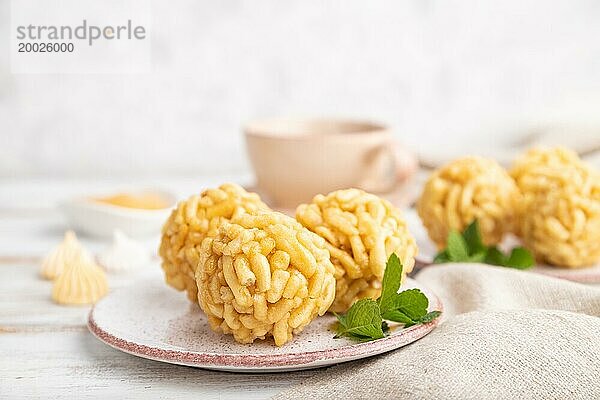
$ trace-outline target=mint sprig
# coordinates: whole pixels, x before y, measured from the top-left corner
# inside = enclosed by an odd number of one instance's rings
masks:
[[[339,324],[337,332],[338,336],[347,336],[361,341],[378,339],[384,337],[382,325],[382,319],[377,302],[369,298],[365,298],[358,301],[350,308],[346,314],[337,316]]]
[[[534,266],[534,259],[531,253],[526,249],[522,247],[513,248],[510,254],[506,255],[499,250],[496,246],[485,246],[482,241],[478,221],[474,220],[463,232],[462,234],[455,230],[451,230],[447,239],[447,247],[436,255],[433,261],[435,263],[462,262],[480,262],[493,265],[521,269],[526,269]]]
[[[417,324],[430,322],[437,318],[441,313],[440,311],[427,312],[429,302],[426,296],[418,289],[411,289],[398,293],[400,286],[402,274],[402,265],[396,254],[392,254],[388,260],[382,281],[382,288],[380,297],[376,300],[370,299],[362,299],[353,304],[345,314],[335,314],[338,320],[338,324],[335,337],[347,337],[357,341],[366,341],[379,339],[389,334],[390,329],[386,320],[403,324],[405,328]]]

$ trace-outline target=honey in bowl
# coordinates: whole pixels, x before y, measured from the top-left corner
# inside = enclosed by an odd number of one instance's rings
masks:
[[[167,208],[172,204],[159,194],[146,192],[147,193],[139,193],[135,194],[131,193],[119,193],[109,196],[104,197],[92,198],[93,201],[105,204],[116,206],[136,209],[155,210]]]

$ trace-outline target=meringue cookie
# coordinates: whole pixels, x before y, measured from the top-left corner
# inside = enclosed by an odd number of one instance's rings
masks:
[[[65,233],[63,241],[45,257],[42,263],[40,273],[43,278],[51,280],[56,279],[63,271],[67,265],[75,261],[80,257],[84,257],[91,260],[91,255],[82,247],[73,231],[70,230]]]
[[[125,272],[137,269],[150,262],[150,255],[148,250],[143,245],[127,236],[119,230],[115,230],[113,234],[113,244],[108,250],[99,256],[99,262],[108,272]]]
[[[56,303],[66,305],[80,305],[93,304],[108,292],[108,285],[105,272],[91,259],[81,254],[74,260],[66,264],[64,270],[55,281],[53,286],[52,297]]]

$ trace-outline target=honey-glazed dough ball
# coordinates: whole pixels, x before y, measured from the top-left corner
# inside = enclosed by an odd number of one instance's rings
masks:
[[[234,216],[229,223],[223,223],[217,236],[204,238],[200,251],[200,258],[196,275],[199,305],[206,314],[211,327],[216,331],[231,334],[238,343],[247,343],[273,336],[276,346],[281,346],[292,339],[292,335],[298,333],[318,315],[322,315],[328,310],[335,296],[334,269],[323,239],[304,228],[294,219],[276,212],[268,212],[254,215],[242,214]]]
[[[583,170],[587,168],[574,151],[563,147],[556,147],[550,148],[538,147],[530,150],[516,160],[509,173],[514,179],[518,187],[524,192],[528,192],[532,186],[542,187],[545,185],[533,181],[552,179],[547,176],[552,176],[556,174],[555,170],[559,170],[567,167],[579,170]]]
[[[533,149],[516,161],[511,173],[515,178],[524,197],[519,209],[518,234],[526,247],[533,251],[539,261],[562,267],[575,268],[590,266],[600,260],[600,173],[581,161],[575,152],[563,148],[552,148],[548,149]]]
[[[162,228],[162,238],[159,250],[166,281],[171,286],[179,290],[185,290],[190,301],[197,302],[197,287],[195,277],[195,273],[199,258],[199,251],[202,240],[208,235],[215,235],[222,223],[237,215],[256,212],[269,209],[260,199],[257,194],[247,192],[240,186],[233,184],[223,184],[219,188],[206,190],[199,195],[194,195],[186,200],[179,203]]]
[[[417,249],[416,244],[398,210],[387,201],[369,193],[356,189],[337,190],[327,195],[316,195],[311,204],[301,204],[296,211],[296,219],[303,225],[326,240],[325,244],[331,255],[331,259],[336,269],[336,298],[330,310],[336,312],[344,312],[357,300],[363,298],[376,298],[380,295],[381,284],[387,260],[392,253],[396,253],[402,262],[404,275],[413,270]]]
[[[441,249],[446,246],[447,236],[451,230],[462,231],[477,218],[483,241],[486,245],[492,245],[500,243],[504,234],[511,231],[515,221],[515,208],[520,200],[520,194],[514,181],[509,175],[496,161],[480,157],[465,157],[454,161],[442,167],[431,174],[417,203],[417,211],[432,241]]]

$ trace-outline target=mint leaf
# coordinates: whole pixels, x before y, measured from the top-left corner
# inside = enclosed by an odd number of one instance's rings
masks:
[[[441,315],[441,311],[439,311],[435,310],[437,311],[432,311],[426,314],[421,318],[419,322],[422,323],[426,323],[430,322],[434,320]]]
[[[501,266],[519,269],[526,269],[532,267],[534,264],[534,259],[531,253],[523,247],[517,247],[512,250],[509,256],[504,255],[496,246],[489,248],[485,261],[487,263],[493,265]]]
[[[439,252],[434,258],[433,263],[464,262],[474,262],[514,268],[519,269],[526,269],[532,267],[535,261],[531,253],[526,249],[522,247],[518,247],[513,249],[510,255],[506,255],[499,250],[496,246],[485,246],[482,241],[478,221],[474,220],[461,234],[454,230],[449,232],[447,240],[447,247]]]
[[[404,324],[405,328],[421,322],[419,321],[427,314],[428,300],[426,296],[418,289],[409,289],[396,295],[394,299],[394,308],[381,313],[384,319]]]
[[[533,266],[535,261],[532,255],[529,251],[522,247],[517,247],[512,250],[510,255],[506,261],[505,266],[520,269],[525,269],[529,268]]]
[[[485,252],[486,248],[482,241],[479,226],[476,218],[464,231],[462,235],[467,245],[469,255]]]
[[[411,289],[398,293],[402,275],[402,266],[398,257],[393,253],[388,260],[382,281],[382,288],[381,295],[377,301],[368,298],[362,299],[353,304],[345,314],[334,314],[338,320],[335,338],[348,337],[357,341],[367,341],[382,338],[389,333],[390,328],[385,320],[397,322],[403,324],[405,328],[417,324],[429,322],[441,315],[439,311],[427,312],[429,302],[426,296],[418,289]]]
[[[382,326],[382,318],[379,310],[379,306],[375,300],[366,298],[358,301],[349,309],[345,316],[337,316],[339,323],[337,331],[337,336],[348,336],[360,339],[367,339],[372,340],[384,337]]]
[[[394,300],[400,287],[402,275],[402,266],[398,256],[394,253],[392,253],[387,262],[382,282],[381,296],[378,300],[380,311],[382,315],[387,311],[392,309],[394,306]]]
[[[427,308],[429,303],[427,297],[418,289],[409,289],[411,290],[406,290],[398,294],[395,299],[395,308],[413,320],[418,321],[421,317],[427,313]]]
[[[469,256],[467,244],[464,238],[457,231],[453,230],[448,234],[447,245],[447,251],[450,261],[455,262],[460,262],[467,261]]]
[[[477,263],[484,262],[485,259],[487,255],[487,251],[485,250],[478,252],[469,256],[467,261],[465,262],[470,262]]]
[[[458,262],[481,262],[485,259],[487,247],[483,244],[481,237],[477,220],[475,220],[468,226],[461,235],[457,231],[453,230],[449,233],[447,240],[447,248],[436,255],[433,261],[435,263]]]
[[[488,264],[500,266],[504,265],[506,262],[506,258],[504,254],[495,246],[493,246],[489,248],[484,261]]]
[[[341,328],[341,330],[346,330],[347,328],[347,318],[345,314],[338,314],[334,312],[333,314],[335,315],[338,321],[338,328]]]
[[[450,262],[450,259],[446,250],[444,250],[442,251],[437,253],[435,257],[434,258],[433,263],[438,264],[442,263],[446,263]]]
[[[383,318],[387,320],[404,324],[404,327],[408,327],[414,325],[415,321],[402,312],[398,310],[391,310],[387,312],[385,313],[387,314],[382,315]]]

